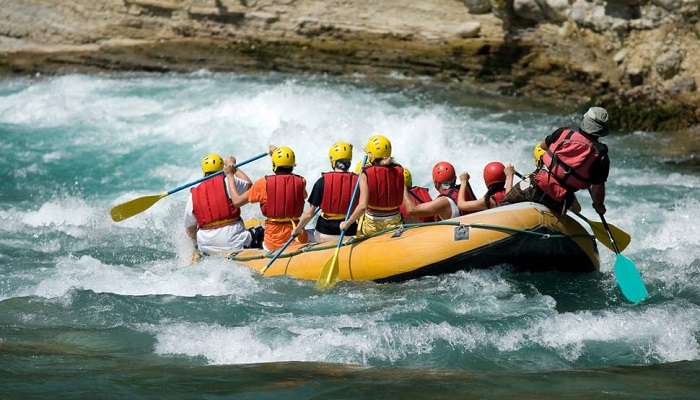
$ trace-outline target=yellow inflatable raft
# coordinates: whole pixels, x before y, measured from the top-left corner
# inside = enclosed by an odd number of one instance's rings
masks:
[[[591,272],[599,269],[599,260],[595,239],[575,220],[567,216],[558,216],[544,206],[533,203],[521,203],[492,209],[445,221],[428,224],[409,225],[369,237],[350,238],[340,247],[338,280],[372,281],[382,282],[407,280],[423,276],[454,272],[461,269],[483,268],[501,264],[509,264],[519,269],[536,270],[553,270],[575,272]],[[299,279],[316,280],[322,267],[333,254],[336,242],[324,242],[291,247],[279,257],[266,272],[265,276],[285,275]],[[247,249],[228,258],[260,272],[265,268],[272,256],[256,249]]]

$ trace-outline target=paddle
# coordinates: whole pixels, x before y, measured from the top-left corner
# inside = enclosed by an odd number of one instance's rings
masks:
[[[175,188],[167,192],[163,192],[157,195],[143,196],[118,205],[112,208],[110,212],[113,221],[118,222],[129,218],[146,210],[161,199],[175,193],[204,181],[225,174],[222,171],[203,177],[197,180]],[[235,167],[239,167],[264,157],[269,153],[262,153],[243,162],[238,163]]]
[[[339,251],[343,241],[346,231],[342,230],[333,256],[328,260],[321,270],[319,277],[316,283],[316,288],[323,290],[332,287],[336,282],[339,271],[339,265],[338,261]],[[345,221],[347,221],[351,213],[360,184],[360,177],[358,177],[345,217]],[[361,165],[365,165],[367,160],[367,155],[365,155]]]
[[[603,215],[599,213],[603,226],[610,235],[616,256],[614,271],[617,283],[620,290],[625,298],[632,303],[636,304],[648,297],[648,293],[641,275],[633,261],[621,254],[619,249],[607,223]]]
[[[596,239],[602,244],[612,251],[616,251],[610,239],[611,235],[615,240],[621,252],[627,247],[632,239],[628,233],[614,225],[610,224],[610,235],[601,222],[589,220],[589,219],[580,213],[572,210],[569,210],[587,223],[588,223]],[[521,179],[526,179],[523,175],[516,171],[513,172]]]
[[[298,236],[297,234],[293,234],[287,242],[276,252],[274,256],[268,263],[261,271],[261,275],[264,275],[265,273],[270,267],[287,248],[294,240]],[[318,207],[314,213],[313,216],[315,217],[320,211],[320,207]]]

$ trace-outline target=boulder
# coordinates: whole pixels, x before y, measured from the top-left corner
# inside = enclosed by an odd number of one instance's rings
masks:
[[[462,24],[455,30],[455,36],[462,38],[473,38],[478,37],[481,29],[481,23],[476,21],[470,21]]]
[[[683,0],[652,0],[651,2],[656,5],[665,9],[665,10],[672,11],[678,10],[683,4]]]
[[[669,81],[667,81],[665,85],[666,90],[673,94],[679,94],[685,92],[693,92],[697,90],[696,80],[691,76],[685,75],[681,75],[683,76],[678,76]]]
[[[521,18],[529,20],[536,22],[540,22],[545,20],[545,14],[543,9],[539,3],[535,0],[513,0],[513,10],[515,15]]]
[[[571,8],[568,0],[544,0],[540,3],[547,19],[558,22],[566,21]]]
[[[463,0],[468,9],[470,14],[485,14],[490,12],[492,8],[490,0]]]
[[[664,79],[669,79],[675,76],[679,72],[681,64],[683,60],[683,55],[679,49],[675,48],[670,48],[663,53],[657,58],[656,63],[656,70],[659,75]]]

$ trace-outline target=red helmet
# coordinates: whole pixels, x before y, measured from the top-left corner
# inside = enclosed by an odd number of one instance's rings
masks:
[[[443,161],[437,163],[434,167],[432,171],[432,176],[434,184],[437,186],[443,183],[448,182],[452,183],[456,182],[456,173],[454,168],[449,162]]]
[[[504,183],[506,179],[504,170],[505,166],[500,162],[490,162],[485,166],[483,174],[485,183],[487,187],[497,183]]]

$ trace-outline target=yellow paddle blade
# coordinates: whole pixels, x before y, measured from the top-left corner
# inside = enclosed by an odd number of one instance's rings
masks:
[[[596,238],[611,251],[615,251],[613,244],[602,222],[587,220]],[[614,238],[619,248],[619,251],[622,251],[630,244],[631,238],[629,234],[612,224],[608,224],[610,231]]]
[[[159,200],[167,195],[166,191],[160,194],[140,197],[113,207],[110,212],[113,221],[118,222],[131,217],[144,211],[149,208]]]
[[[339,266],[338,257],[340,248],[337,247],[334,254],[323,267],[321,271],[318,279],[316,283],[316,288],[320,290],[328,289],[335,285],[339,271]]]

